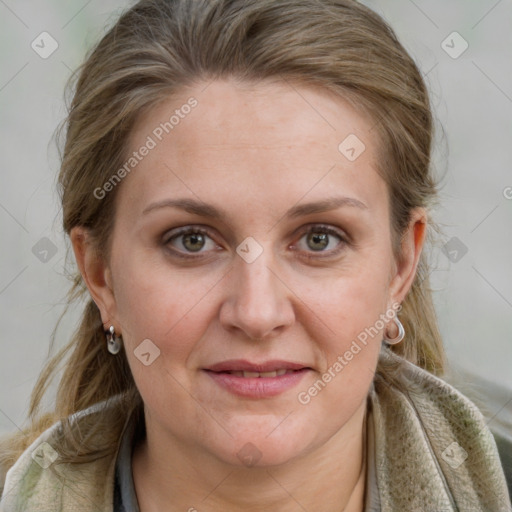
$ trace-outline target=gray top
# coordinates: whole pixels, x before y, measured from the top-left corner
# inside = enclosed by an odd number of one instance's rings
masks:
[[[123,433],[117,458],[116,464],[114,490],[114,512],[139,512],[139,508],[135,491],[132,473],[131,459],[132,457],[132,450],[136,440],[136,424],[135,419],[133,415]]]
[[[133,417],[129,422],[122,436],[120,447],[116,463],[116,467],[114,491],[114,512],[139,512],[139,508],[134,486],[133,478],[131,468],[131,459],[133,446],[136,441],[136,424]],[[375,467],[375,454],[373,420],[372,416],[371,407],[369,407],[367,418],[367,436],[366,453],[367,467],[365,499],[365,505],[364,512],[380,512],[381,508],[379,494],[376,480]]]

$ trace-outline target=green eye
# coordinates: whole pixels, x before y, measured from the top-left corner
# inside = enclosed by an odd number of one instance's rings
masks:
[[[190,234],[181,235],[182,239],[182,244],[186,249],[192,251],[190,252],[195,252],[199,251],[204,247],[205,243],[205,236],[201,233],[188,233]]]
[[[305,236],[307,237],[307,242],[308,247],[315,251],[322,251],[328,246],[329,242],[329,234],[325,233],[309,233]]]
[[[197,228],[186,227],[176,232],[171,232],[168,237],[164,240],[164,245],[171,246],[174,252],[185,257],[187,253],[203,253],[216,247],[216,245],[212,239],[205,230]]]
[[[300,250],[304,250],[307,252],[336,252],[336,250],[339,246],[344,244],[346,241],[342,234],[332,228],[325,226],[313,226],[301,237],[300,242],[304,239],[305,243],[301,246],[303,244],[298,244]]]
[[[321,225],[312,225],[303,233],[295,247],[291,246],[294,250],[300,251],[307,258],[334,256],[348,244],[347,238],[343,232],[329,226]],[[197,227],[189,226],[169,232],[162,243],[170,248],[176,257],[185,258],[203,257],[219,248],[207,230]]]

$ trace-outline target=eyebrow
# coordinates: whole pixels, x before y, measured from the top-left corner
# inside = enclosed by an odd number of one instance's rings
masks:
[[[176,199],[167,199],[151,204],[142,211],[143,215],[155,210],[171,207],[181,209],[195,215],[221,220],[230,218],[225,210],[203,202],[188,198],[178,198]],[[367,205],[357,199],[349,197],[331,197],[323,200],[296,205],[289,209],[284,216],[291,219],[316,213],[320,213],[329,211],[344,207],[352,207],[364,210],[368,209]]]

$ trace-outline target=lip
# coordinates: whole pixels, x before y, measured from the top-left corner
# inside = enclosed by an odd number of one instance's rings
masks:
[[[210,367],[203,370],[216,384],[235,395],[246,398],[260,399],[273,397],[281,394],[297,386],[299,383],[312,369],[302,364],[285,361],[274,360],[261,363],[252,363],[245,360],[231,360],[215,364]],[[294,370],[293,372],[273,377],[243,377],[228,373],[230,371],[243,371],[266,372],[275,371],[279,369]]]
[[[260,363],[252,363],[246,360],[236,359],[238,360],[229,360],[217,363],[204,369],[216,372],[239,371],[268,372],[280,369],[293,370],[300,370],[306,368],[310,369],[307,365],[283,360],[271,360]]]

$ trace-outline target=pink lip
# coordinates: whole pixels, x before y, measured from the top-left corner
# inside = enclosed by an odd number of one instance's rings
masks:
[[[258,399],[276,396],[296,386],[311,369],[301,364],[275,360],[257,364],[242,360],[232,360],[216,364],[204,370],[218,385],[236,395],[246,398],[253,398]],[[230,371],[243,371],[266,372],[275,371],[279,369],[295,370],[291,373],[272,377],[242,377],[228,373]]]
[[[204,369],[216,372],[239,371],[268,372],[281,369],[294,370],[300,370],[305,368],[309,368],[307,365],[280,360],[272,360],[261,363],[252,363],[246,360],[236,359],[238,360],[229,360],[217,363]]]

